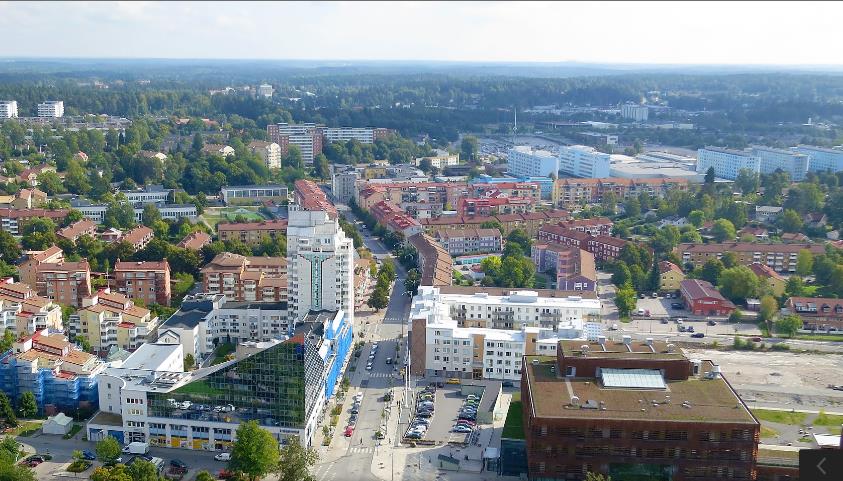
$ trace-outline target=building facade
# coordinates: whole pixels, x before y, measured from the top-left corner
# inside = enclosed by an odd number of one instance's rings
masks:
[[[301,153],[302,161],[307,165],[312,165],[315,156],[322,152],[322,133],[319,127],[311,123],[292,125],[285,123],[267,125],[267,133],[270,141],[279,145],[281,150],[281,155],[287,155],[290,145],[296,145]]]
[[[560,159],[550,152],[541,150],[534,150],[526,146],[517,146],[509,150],[507,160],[507,174],[519,177],[524,176],[533,176],[537,177],[553,175],[557,177],[560,169]]]
[[[63,117],[64,113],[64,105],[63,101],[46,101],[38,104],[37,107],[37,116],[44,118],[59,118]]]
[[[796,271],[798,253],[804,249],[815,255],[823,254],[825,250],[822,245],[814,244],[769,244],[736,242],[734,243],[721,243],[697,244],[687,243],[679,244],[675,251],[685,264],[691,263],[696,267],[701,267],[708,259],[720,259],[725,252],[733,252],[737,257],[738,263],[748,267],[752,264],[757,262],[772,268],[777,272],[792,273]]]
[[[809,170],[809,164],[811,157],[808,155],[797,151],[786,149],[779,149],[761,146],[752,146],[752,154],[759,159],[759,168],[761,174],[770,174],[778,170],[789,173],[791,180],[798,182],[804,180],[806,174]]]
[[[723,317],[728,316],[735,310],[735,306],[728,300],[715,288],[709,282],[697,279],[687,279],[680,282],[680,294],[687,310],[697,316],[718,316]]]
[[[269,184],[267,185],[227,186],[222,188],[220,194],[223,201],[226,205],[251,204],[257,204],[266,201],[273,201],[286,202],[288,199],[288,190],[286,186],[282,185]]]
[[[221,223],[217,224],[217,232],[220,241],[239,241],[243,243],[251,245],[258,244],[266,237],[273,239],[285,235],[287,228],[287,220],[272,220],[268,221],[239,223]]]
[[[750,151],[743,151],[713,147],[707,147],[698,150],[696,172],[703,174],[707,173],[709,168],[713,168],[716,177],[731,180],[735,180],[742,170],[746,170],[752,173],[760,173],[761,170],[759,158]]]
[[[222,294],[230,301],[265,302],[279,302],[287,300],[287,259],[280,257],[246,256],[225,252],[217,255],[214,259],[201,269],[202,279],[202,292],[213,294]]]
[[[248,145],[249,150],[254,154],[257,154],[262,160],[265,166],[270,169],[277,169],[281,167],[281,158],[282,154],[280,145],[274,142],[259,141],[251,141]]]
[[[151,316],[150,310],[136,306],[132,300],[122,294],[109,292],[108,290],[100,290],[84,300],[82,307],[69,317],[68,328],[69,337],[75,339],[79,337],[85,338],[93,350],[101,356],[105,356],[111,349],[122,349],[128,351],[133,351],[145,343],[157,326],[159,318]]]
[[[580,145],[564,146],[560,147],[559,160],[559,167],[561,172],[577,177],[586,178],[610,178],[611,155],[599,151],[591,147]]]
[[[799,145],[791,149],[797,152],[809,156],[810,160],[808,165],[808,169],[813,172],[838,172],[843,171],[843,150],[838,148],[832,149],[822,147],[806,145]]]
[[[450,255],[455,256],[478,253],[498,253],[502,252],[504,243],[502,235],[498,229],[485,229],[468,228],[462,229],[439,230],[435,233],[434,237]]]
[[[169,306],[171,301],[171,284],[170,267],[168,261],[165,259],[161,261],[131,262],[117,260],[115,264],[113,273],[115,291],[124,295],[133,300],[140,300],[144,306],[154,303],[164,306]]]
[[[354,169],[341,169],[334,165],[332,172],[332,178],[331,191],[335,200],[341,203],[347,203],[356,196],[356,183],[359,179],[359,175]]]
[[[646,105],[626,104],[621,105],[621,116],[627,119],[630,119],[639,122],[648,120],[649,110]]]
[[[7,119],[14,118],[18,118],[18,106],[16,101],[12,100],[8,100],[6,101],[0,101],[0,118]]]

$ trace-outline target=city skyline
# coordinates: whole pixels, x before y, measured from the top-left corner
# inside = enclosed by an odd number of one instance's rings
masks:
[[[843,36],[832,22],[843,13],[841,4],[818,2],[774,2],[759,10],[753,2],[629,2],[523,2],[393,2],[389,3],[323,2],[233,3],[219,2],[1,2],[0,15],[6,19],[5,34],[13,38],[27,38],[26,42],[5,43],[0,49],[0,58],[153,58],[381,61],[388,60],[495,62],[573,62],[611,64],[748,65],[806,66],[836,64],[834,48]],[[42,27],[37,37],[27,34],[36,23]],[[443,27],[445,35],[431,35]]]

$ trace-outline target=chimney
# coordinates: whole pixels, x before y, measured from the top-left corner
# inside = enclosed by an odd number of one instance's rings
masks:
[[[606,351],[606,345],[605,347],[606,341],[606,337],[602,335],[599,335],[597,339],[598,342],[604,352]]]

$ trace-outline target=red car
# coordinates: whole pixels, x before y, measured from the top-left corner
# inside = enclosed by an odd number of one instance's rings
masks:
[[[220,479],[225,480],[229,479],[233,477],[233,473],[230,471],[226,469],[221,469],[223,470],[220,470],[217,477]]]
[[[347,426],[344,432],[344,436],[347,437],[351,437],[354,431],[354,427],[352,426]]]

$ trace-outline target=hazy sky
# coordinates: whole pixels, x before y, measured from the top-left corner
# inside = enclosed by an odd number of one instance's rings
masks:
[[[380,60],[539,61],[575,61],[607,63],[824,64],[841,64],[843,2],[617,2],[467,2],[463,3],[397,2],[255,2],[0,2],[3,33],[0,42],[0,57],[125,57]]]

